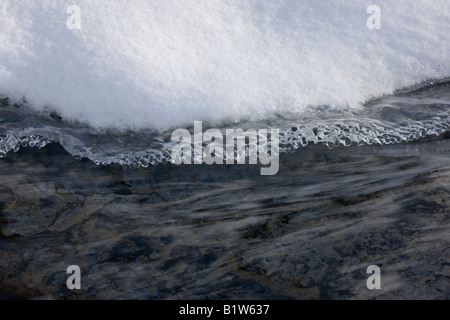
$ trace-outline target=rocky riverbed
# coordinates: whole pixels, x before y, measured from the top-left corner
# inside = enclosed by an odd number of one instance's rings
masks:
[[[162,165],[125,171],[119,166],[96,166],[90,161],[76,161],[55,142],[41,149],[25,148],[0,160],[0,298],[99,299],[450,299],[450,293],[450,140],[448,135],[409,143],[383,146],[343,147],[331,150],[322,145],[312,145],[282,156],[277,176],[259,176],[259,166],[241,165]],[[368,265],[377,265],[381,268],[382,290],[369,290],[366,286]],[[81,270],[81,290],[69,290],[66,286],[68,265],[78,265]]]

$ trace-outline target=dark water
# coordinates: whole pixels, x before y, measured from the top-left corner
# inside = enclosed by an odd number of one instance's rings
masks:
[[[77,161],[55,142],[41,149],[25,148],[0,160],[0,298],[106,299],[367,299],[450,299],[450,293],[450,137],[448,133],[401,144],[339,147],[332,150],[323,145],[311,145],[281,155],[279,173],[274,176],[259,176],[259,166],[239,165],[162,165],[125,171],[119,166],[96,166],[89,160]],[[381,269],[382,290],[367,290],[366,267],[377,264]],[[81,290],[69,290],[66,286],[66,267],[76,264],[81,268]]]

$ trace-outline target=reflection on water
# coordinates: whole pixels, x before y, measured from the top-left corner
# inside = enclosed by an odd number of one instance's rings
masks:
[[[237,165],[168,165],[124,171],[119,167],[97,167],[88,161],[77,162],[58,145],[52,144],[40,150],[26,149],[0,160],[0,298],[47,296],[58,299],[96,298],[101,299],[218,299],[285,299],[419,298],[450,299],[450,225],[449,218],[450,198],[450,140],[448,135],[442,137],[388,146],[341,147],[331,150],[321,145],[311,145],[280,157],[280,170],[276,176],[260,176],[259,166]],[[382,290],[369,291],[366,286],[366,267],[374,264],[382,268]],[[66,267],[80,265],[82,290],[72,292],[66,288]]]

